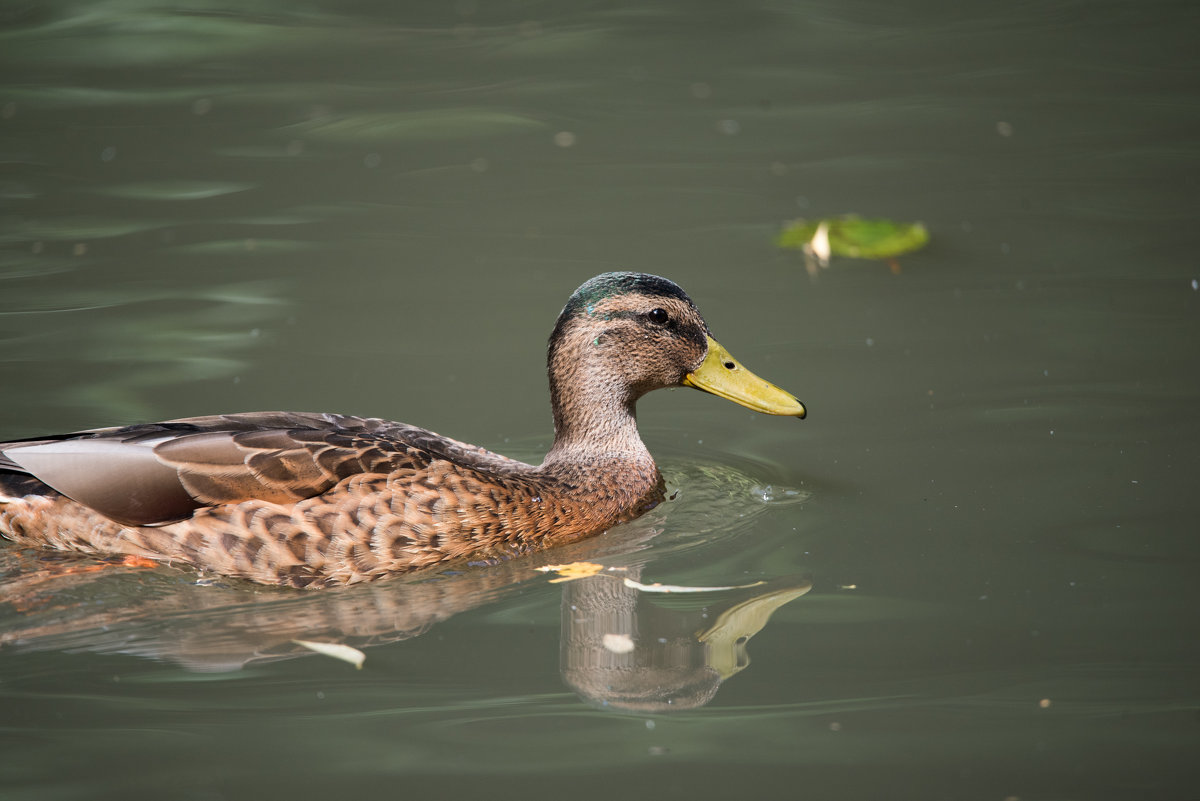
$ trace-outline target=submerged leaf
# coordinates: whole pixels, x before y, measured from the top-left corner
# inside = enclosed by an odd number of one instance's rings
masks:
[[[152,182],[131,183],[102,187],[91,190],[98,194],[124,199],[156,201],[184,201],[205,199],[242,192],[255,187],[253,183],[229,181],[225,182],[203,181],[156,181]]]
[[[220,240],[179,245],[169,248],[172,253],[214,255],[254,254],[290,253],[313,249],[316,245],[308,241],[279,239],[246,238],[234,240]]]
[[[439,110],[392,112],[371,112],[324,118],[290,126],[286,129],[293,134],[301,134],[324,141],[339,143],[366,143],[381,144],[411,141],[456,139],[493,136],[541,129],[546,126],[540,120],[514,113],[474,108],[451,108]]]
[[[329,643],[301,640],[292,640],[296,644],[320,654],[328,656],[354,665],[356,669],[361,669],[365,659],[365,654],[357,649],[340,643]]]
[[[787,224],[777,239],[777,245],[782,248],[803,250],[820,258],[825,265],[829,255],[869,259],[890,259],[922,248],[929,240],[929,232],[921,222],[907,223],[883,219],[865,219],[851,215],[842,217],[813,220],[797,220]]]

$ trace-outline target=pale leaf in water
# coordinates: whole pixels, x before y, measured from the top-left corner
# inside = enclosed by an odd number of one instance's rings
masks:
[[[766,583],[761,581],[743,585],[719,586],[709,586],[699,587],[680,585],[671,585],[658,583],[644,584],[629,578],[624,578],[625,586],[645,592],[666,593],[692,593],[725,591],[751,588]]]
[[[634,642],[630,635],[618,633],[608,633],[603,635],[602,642],[604,648],[610,652],[616,654],[624,654],[632,652],[636,647]]]
[[[829,228],[829,224],[827,220],[822,220],[808,243],[809,249],[813,255],[817,258],[823,267],[828,267],[832,252],[828,234]]]
[[[361,669],[365,659],[365,654],[358,649],[339,643],[329,643],[301,640],[295,639],[294,643],[317,653],[352,664],[357,669]]]

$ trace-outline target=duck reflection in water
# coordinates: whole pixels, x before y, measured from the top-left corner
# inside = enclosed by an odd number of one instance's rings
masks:
[[[667,596],[642,591],[610,573],[601,573],[564,586],[561,620],[560,669],[564,681],[582,698],[600,707],[644,713],[704,707],[714,696],[720,684],[749,665],[746,643],[765,626],[774,610],[808,592],[812,584],[801,579],[786,578],[735,589]]]
[[[0,649],[85,651],[129,654],[178,664],[192,671],[218,672],[314,654],[297,644],[298,640],[342,643],[361,648],[417,637],[453,615],[496,602],[548,579],[536,569],[564,561],[600,559],[627,566],[562,583],[560,669],[564,682],[590,704],[610,709],[640,712],[693,708],[710,702],[722,681],[747,667],[746,641],[765,626],[773,610],[809,591],[804,579],[782,578],[737,589],[670,595],[640,591],[635,585],[646,568],[627,557],[644,548],[661,529],[646,526],[489,567],[441,574],[421,581],[397,581],[302,594],[264,589],[233,580],[200,586],[169,570],[92,569],[95,563],[76,559],[47,564],[45,552],[7,550],[0,564],[0,603],[8,607],[0,637]]]

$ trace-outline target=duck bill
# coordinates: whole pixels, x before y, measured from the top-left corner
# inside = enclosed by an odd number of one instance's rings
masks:
[[[708,344],[707,355],[699,368],[684,377],[682,384],[716,395],[762,413],[803,418],[807,415],[805,408],[797,398],[754,374],[732,357],[726,349],[710,336],[707,340]]]

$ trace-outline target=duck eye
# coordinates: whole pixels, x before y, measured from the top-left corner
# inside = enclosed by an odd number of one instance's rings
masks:
[[[669,315],[663,308],[654,308],[647,313],[647,316],[650,321],[658,325],[664,325],[668,323],[670,319]]]

